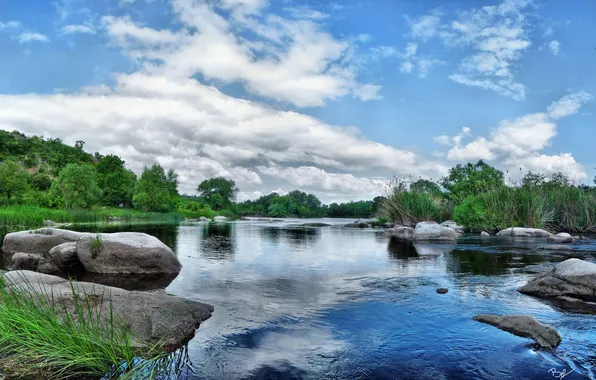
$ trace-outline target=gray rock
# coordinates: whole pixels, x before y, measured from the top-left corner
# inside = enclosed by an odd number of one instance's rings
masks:
[[[448,293],[448,289],[446,288],[440,288],[436,289],[436,292],[439,294],[444,294]]]
[[[199,221],[204,222],[209,222],[212,220],[206,217],[202,216],[199,219]]]
[[[325,223],[314,222],[310,222],[312,223],[307,223],[301,224],[301,226],[306,227],[328,227],[332,225]]]
[[[413,241],[426,241],[449,242],[453,242],[457,241],[458,237],[457,233],[454,229],[440,225],[435,222],[421,222],[416,225],[414,230]]]
[[[547,240],[548,242],[559,243],[573,243],[574,239],[573,238],[570,234],[566,233],[558,233],[560,234],[552,235],[548,236]]]
[[[225,216],[216,216],[212,219],[216,222],[224,222],[228,220]]]
[[[451,220],[449,220],[442,223],[441,224],[442,226],[451,228],[455,230],[458,234],[463,234],[465,231],[465,227],[463,226],[458,225],[455,221]]]
[[[37,230],[16,232],[7,234],[4,239],[2,249],[5,258],[9,263],[13,254],[19,252],[34,253],[46,256],[51,248],[64,243],[76,241],[80,237],[87,234],[83,233],[53,228],[43,228]]]
[[[367,228],[371,226],[367,223],[360,220],[352,223],[349,223],[343,226],[350,228]]]
[[[144,347],[148,344],[160,343],[166,351],[171,351],[181,346],[194,336],[196,330],[202,322],[210,317],[213,310],[213,306],[196,301],[168,295],[161,291],[151,292],[129,291],[123,289],[85,282],[70,282],[59,277],[28,271],[13,271],[3,274],[8,286],[17,291],[22,291],[24,285],[33,290],[40,295],[52,300],[56,304],[61,306],[56,309],[63,313],[63,306],[70,313],[74,313],[73,301],[75,294],[80,298],[93,300],[93,305],[99,309],[101,318],[105,318],[107,323],[112,310],[114,316],[127,327],[131,330],[134,336],[132,344],[137,347]]]
[[[64,271],[69,272],[75,271],[79,270],[83,268],[82,264],[79,259],[76,248],[76,242],[67,242],[59,245],[53,248],[49,251],[48,255],[52,262],[56,264],[57,267]]]
[[[541,323],[531,316],[527,315],[505,315],[482,314],[473,316],[474,320],[494,326],[502,330],[521,337],[530,338],[536,341],[539,346],[548,348],[557,347],[561,342],[561,338],[558,332],[552,327]]]
[[[55,274],[59,273],[59,268],[50,260],[45,258],[39,254],[25,253],[19,252],[12,256],[12,269],[37,271],[43,273],[51,274]]]
[[[135,273],[179,273],[182,266],[172,250],[155,237],[143,233],[126,232],[122,233],[102,234],[84,236],[77,240],[76,249],[78,256],[86,271],[93,273],[110,273],[114,274]]]
[[[51,220],[43,220],[43,225],[47,227],[55,227],[59,225],[59,224]]]
[[[560,263],[551,271],[540,275],[530,281],[525,285],[517,290],[521,293],[547,299],[561,307],[572,311],[596,314],[596,264],[573,258],[564,261]]]
[[[411,227],[399,226],[397,227],[389,228],[384,231],[392,238],[409,241],[413,240],[414,234],[414,229]]]
[[[485,231],[482,231],[481,234],[482,237],[487,237],[491,235],[487,232]]]
[[[506,236],[514,237],[548,237],[552,235],[549,232],[541,229],[530,228],[516,227],[512,227],[514,228],[509,228],[502,230],[497,233],[497,237],[498,236],[508,237]]]

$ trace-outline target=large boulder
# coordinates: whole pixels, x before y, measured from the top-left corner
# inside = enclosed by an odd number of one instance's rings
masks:
[[[3,275],[8,286],[16,291],[31,290],[60,306],[55,309],[64,312],[64,307],[73,316],[75,315],[74,302],[75,296],[83,300],[91,300],[92,307],[96,307],[100,317],[109,322],[112,315],[129,328],[134,336],[132,344],[137,347],[143,347],[149,344],[159,343],[167,351],[171,351],[181,346],[194,336],[196,330],[202,322],[210,317],[213,310],[213,306],[200,302],[169,295],[164,292],[151,292],[129,291],[123,289],[85,282],[70,282],[59,277],[28,271],[11,271]]]
[[[497,236],[508,237],[548,237],[552,234],[547,231],[540,229],[533,228],[513,227],[514,228],[509,228],[502,230],[497,233]]]
[[[458,225],[455,221],[451,220],[449,220],[442,223],[441,224],[442,226],[451,228],[455,230],[458,234],[463,234],[465,231],[465,227],[463,226]]]
[[[564,261],[555,266],[555,268],[548,272],[540,275],[530,281],[525,285],[517,290],[521,293],[538,297],[548,299],[560,307],[573,311],[596,314],[596,264],[573,258]]]
[[[202,216],[199,219],[200,222],[208,222],[212,220],[206,217]]]
[[[75,272],[84,269],[78,257],[76,246],[76,242],[68,242],[56,246],[49,251],[48,255],[51,260],[62,270],[66,272]]]
[[[87,235],[86,233],[82,233],[54,228],[44,228],[36,230],[15,232],[7,234],[4,239],[2,249],[5,260],[10,261],[14,253],[20,252],[40,254],[46,256],[51,249],[56,246],[68,242],[73,242],[82,236]]]
[[[413,241],[425,241],[448,242],[453,242],[457,241],[458,237],[457,233],[454,229],[440,225],[435,222],[420,222],[415,226],[413,237]]]
[[[182,266],[172,250],[155,237],[142,233],[125,232],[121,233],[102,234],[83,236],[76,241],[76,249],[78,256],[86,271],[93,273],[105,273],[114,274],[135,273],[139,274],[148,273],[179,273]]]
[[[42,272],[40,273],[55,274],[59,273],[59,268],[50,260],[46,258],[39,254],[18,252],[12,255],[12,269],[28,270]]]
[[[573,238],[570,234],[566,233],[558,233],[560,234],[552,235],[548,236],[547,240],[548,242],[559,243],[573,243],[574,239]]]
[[[414,234],[414,230],[412,227],[400,226],[396,226],[398,227],[389,228],[385,230],[391,239],[392,238],[400,240],[412,241],[413,239]]]
[[[491,325],[520,337],[530,338],[536,341],[539,346],[548,348],[557,347],[561,342],[561,338],[558,332],[552,327],[541,323],[533,317],[528,315],[505,315],[481,314],[473,316],[474,320]]]

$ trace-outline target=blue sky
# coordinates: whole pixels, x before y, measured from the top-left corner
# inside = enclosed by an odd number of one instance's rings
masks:
[[[69,143],[84,139],[87,151],[120,154],[134,171],[156,162],[179,171],[182,191],[190,194],[201,180],[218,174],[235,179],[241,190],[240,199],[252,198],[276,190],[302,189],[319,195],[325,202],[370,198],[384,191],[384,184],[394,176],[438,178],[455,164],[482,159],[517,176],[530,170],[547,174],[560,171],[579,182],[591,183],[596,165],[592,152],[596,106],[596,43],[591,37],[595,31],[596,2],[585,0],[564,2],[529,0],[402,1],[386,0],[357,1],[223,0],[56,0],[0,0],[0,125],[2,129],[62,138]]]

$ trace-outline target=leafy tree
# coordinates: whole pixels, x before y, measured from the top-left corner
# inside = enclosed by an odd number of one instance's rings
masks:
[[[563,187],[568,186],[570,185],[570,181],[568,177],[562,173],[561,172],[557,172],[552,174],[548,182],[549,186],[558,186]]]
[[[19,197],[28,189],[28,173],[22,169],[20,167],[16,161],[8,160],[0,163],[0,192],[6,195],[9,202],[14,197]]]
[[[327,217],[335,217],[339,218],[343,217],[356,218],[363,218],[372,217],[374,214],[374,201],[357,201],[355,202],[342,203],[340,204],[334,203],[330,204],[327,213]]]
[[[155,164],[149,168],[145,167],[139,179],[136,184],[133,199],[133,203],[135,207],[146,211],[163,212],[167,212],[175,210],[179,203],[179,195],[177,189],[177,176],[174,171],[170,170],[167,174],[160,165]]]
[[[475,164],[469,163],[465,165],[459,164],[450,170],[448,176],[441,179],[441,184],[449,193],[449,197],[457,204],[461,203],[467,196],[483,193],[489,190],[500,187],[504,185],[503,173],[499,170],[491,166],[480,160]]]
[[[411,184],[410,187],[410,191],[416,192],[420,192],[432,194],[437,194],[441,193],[441,189],[440,189],[439,185],[434,182],[427,180],[423,179],[419,179]]]
[[[40,171],[39,171],[30,177],[29,181],[32,187],[40,191],[44,191],[49,190],[52,184],[52,180],[49,175],[46,174]]]
[[[61,170],[57,181],[53,182],[50,191],[53,198],[59,206],[66,208],[87,208],[98,202],[101,196],[101,191],[96,182],[96,173],[93,166],[86,164],[71,164],[67,165]]]
[[[540,186],[545,183],[546,177],[543,175],[538,173],[534,173],[530,171],[522,178],[522,186],[532,188]]]
[[[239,189],[236,186],[235,181],[227,179],[223,177],[218,177],[205,180],[200,183],[197,188],[197,191],[202,199],[214,210],[219,210],[229,208],[235,200]]]
[[[103,194],[102,199],[102,203],[106,205],[117,206],[121,204],[128,206],[132,206],[132,198],[136,181],[136,175],[131,171],[126,169],[124,165],[125,163],[120,157],[113,155],[107,155],[100,158],[96,165],[97,177],[97,182]]]

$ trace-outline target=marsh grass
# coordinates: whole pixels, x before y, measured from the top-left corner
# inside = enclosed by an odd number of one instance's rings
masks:
[[[418,222],[425,221],[433,221],[446,220],[450,218],[451,210],[449,202],[445,199],[439,196],[422,192],[400,191],[396,189],[393,194],[389,195],[383,203],[381,213],[383,217],[391,220],[399,225],[414,227]]]
[[[17,284],[11,283],[4,275],[0,275],[0,361],[2,367],[16,370],[16,376],[27,378],[61,379],[65,378],[80,379],[88,378],[157,379],[167,372],[180,368],[182,364],[180,354],[168,355],[159,349],[159,344],[148,346],[140,352],[138,348],[133,347],[133,337],[131,333],[112,312],[111,303],[109,309],[109,315],[102,315],[102,297],[95,297],[85,294],[81,294],[71,281],[71,286],[75,295],[71,306],[58,305],[50,291],[39,284],[41,292],[32,284],[25,282]]]

